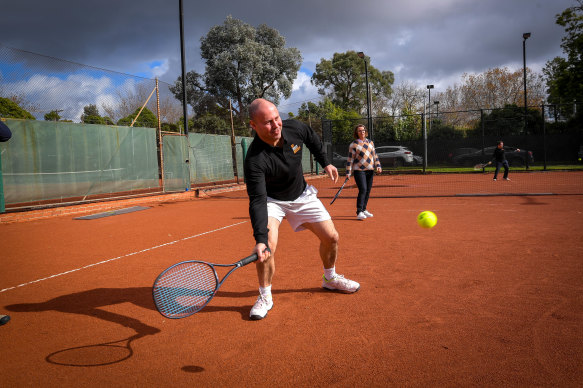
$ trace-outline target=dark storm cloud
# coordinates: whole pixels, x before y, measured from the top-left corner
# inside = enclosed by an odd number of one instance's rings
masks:
[[[265,24],[278,30],[286,39],[288,46],[299,48],[304,59],[302,68],[311,73],[322,58],[330,59],[334,52],[364,51],[377,69],[395,71],[396,81],[409,80],[420,84],[443,82],[443,88],[466,72],[479,72],[498,66],[522,67],[522,32],[532,32],[532,37],[528,41],[528,65],[539,71],[549,59],[561,54],[560,42],[564,32],[555,22],[555,15],[576,3],[572,0],[402,0],[320,1],[316,0],[280,1],[259,0],[195,1],[184,0],[187,70],[205,71],[199,55],[200,38],[214,25],[222,24],[228,14],[254,26]],[[0,26],[0,43],[11,47],[131,74],[149,74],[153,62],[162,64],[157,71],[163,81],[173,82],[180,73],[180,61],[178,1],[144,0],[139,2],[106,0],[95,2],[65,0],[45,1],[20,0],[7,2],[2,7],[3,22]],[[305,84],[301,96],[310,94]]]

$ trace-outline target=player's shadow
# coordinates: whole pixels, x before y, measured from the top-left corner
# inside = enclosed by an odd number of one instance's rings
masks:
[[[110,322],[133,329],[136,333],[127,339],[128,343],[137,339],[160,332],[158,328],[146,324],[137,319],[125,315],[104,310],[102,307],[129,302],[137,306],[155,311],[152,295],[151,287],[134,287],[132,288],[99,288],[60,296],[43,302],[14,304],[5,306],[6,310],[13,312],[38,312],[53,311],[72,314],[80,314]],[[110,343],[89,345],[65,349],[52,353],[46,358],[47,362],[69,366],[101,366],[123,361],[133,356],[133,351],[129,351],[128,356],[123,357],[116,361],[104,363],[75,364],[72,360],[87,349],[94,347],[116,351],[117,346],[106,346]],[[66,355],[72,359],[66,362],[54,362],[54,355]]]
[[[125,315],[104,310],[103,307],[124,303],[131,303],[139,307],[156,311],[152,296],[152,287],[131,287],[129,288],[100,288],[59,296],[43,302],[14,304],[5,306],[6,310],[12,312],[44,312],[53,311],[71,314],[79,314],[99,319],[133,329],[137,333],[124,340],[71,347],[53,352],[45,357],[47,362],[53,364],[72,367],[93,367],[104,366],[122,362],[132,357],[134,353],[129,343],[143,337],[159,333],[160,329],[149,325],[135,318]],[[239,313],[243,320],[250,320],[249,313],[251,305],[235,306],[225,306],[213,305],[213,300],[199,313],[209,313],[227,311]],[[254,301],[257,290],[240,292],[219,291],[215,298],[249,298]],[[306,289],[275,290],[274,294],[322,292],[322,288],[310,288]],[[201,370],[192,368],[184,371],[192,372]]]
[[[100,288],[59,296],[44,302],[14,304],[5,306],[6,310],[13,312],[36,312],[53,311],[72,314],[80,314],[110,322],[133,329],[139,337],[159,333],[160,329],[146,324],[132,317],[104,310],[103,307],[124,303],[130,303],[149,310],[157,311],[153,301],[151,287],[131,287],[129,288]],[[222,306],[214,305],[212,300],[200,313],[209,313],[221,311],[231,311],[240,313],[243,319],[248,319],[250,305],[238,306]],[[239,292],[219,291],[215,298],[252,298],[258,295],[256,290]],[[308,288],[304,289],[286,289],[274,291],[274,294],[281,293],[300,293],[321,292],[322,288]]]
[[[5,306],[8,311],[17,312],[32,312],[55,311],[65,313],[78,314],[85,315],[118,324],[122,326],[134,329],[137,334],[148,335],[154,334],[160,331],[159,329],[148,325],[134,318],[120,314],[107,311],[99,308],[128,302],[147,309],[156,310],[152,298],[152,291],[151,287],[133,287],[131,288],[100,288],[59,296],[44,302],[16,304]]]

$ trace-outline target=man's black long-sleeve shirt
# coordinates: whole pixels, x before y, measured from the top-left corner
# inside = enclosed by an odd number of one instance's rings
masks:
[[[4,142],[9,140],[11,138],[12,134],[12,133],[6,124],[0,120],[0,142]]]
[[[306,186],[302,166],[302,152],[305,145],[314,156],[317,162],[324,167],[330,164],[321,141],[317,134],[308,125],[296,120],[284,120],[282,128],[283,147],[274,147],[264,142],[256,135],[248,150],[244,164],[244,171],[249,199],[249,211],[255,239],[257,243],[268,244],[267,211],[267,196],[274,199],[284,201],[293,201],[301,195]]]
[[[493,159],[492,160],[496,162],[504,162],[504,160],[506,160],[504,148],[495,148],[493,155]]]

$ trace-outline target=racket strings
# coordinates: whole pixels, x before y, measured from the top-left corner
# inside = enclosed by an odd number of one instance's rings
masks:
[[[164,315],[170,318],[178,318],[192,314],[203,308],[214,295],[217,284],[217,280],[216,273],[210,265],[202,262],[185,262],[171,268],[161,275],[157,280],[153,290],[154,298],[159,311]]]

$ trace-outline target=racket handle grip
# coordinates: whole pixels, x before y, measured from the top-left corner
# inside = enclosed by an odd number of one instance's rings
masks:
[[[256,261],[257,259],[258,261],[258,257],[256,253],[253,253],[253,254],[237,262],[237,264],[240,268],[241,267]],[[271,251],[268,246],[264,251],[264,252],[269,251],[267,252],[271,252]]]
[[[242,259],[237,263],[239,267],[242,267],[258,260],[258,257],[256,253],[253,253],[253,254],[243,259]]]

